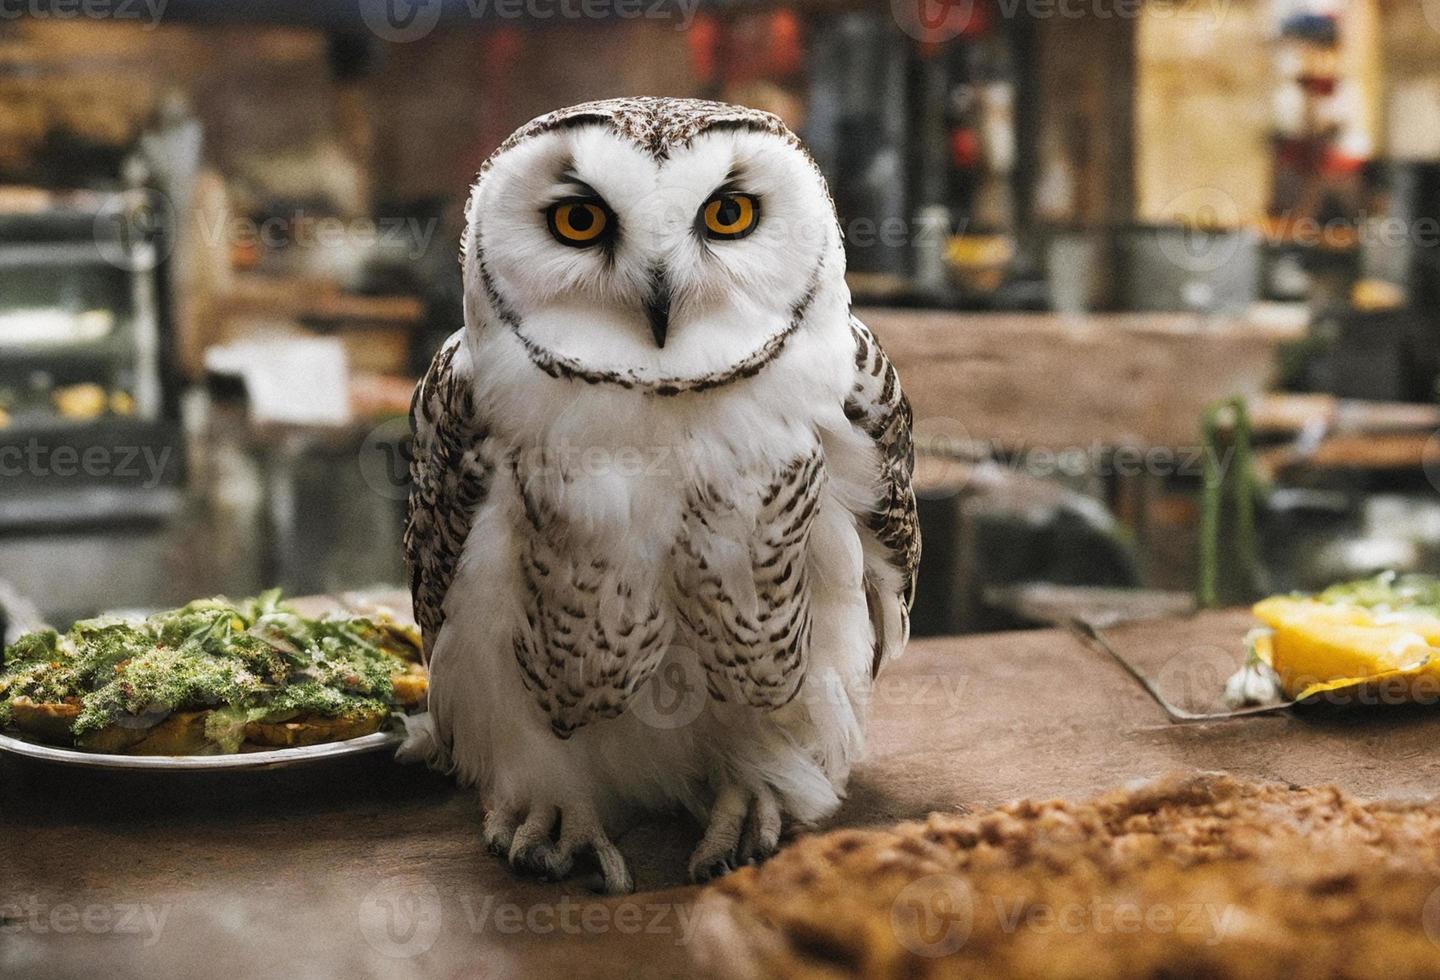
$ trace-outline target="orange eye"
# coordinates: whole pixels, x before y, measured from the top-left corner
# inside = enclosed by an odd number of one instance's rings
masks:
[[[702,219],[707,237],[718,240],[730,240],[742,238],[754,230],[758,223],[759,205],[758,200],[749,194],[727,193],[717,195],[709,200],[702,209]]]
[[[585,201],[556,203],[547,210],[548,223],[553,236],[563,244],[579,247],[593,245],[602,239],[609,224],[609,218],[605,209],[596,203]]]

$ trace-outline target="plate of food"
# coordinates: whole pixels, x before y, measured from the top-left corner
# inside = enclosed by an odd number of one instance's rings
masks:
[[[277,768],[392,748],[400,744],[405,717],[422,709],[428,685],[418,630],[388,613],[305,615],[273,590],[250,600],[200,599],[178,609],[143,617],[105,617],[77,622],[63,633],[50,628],[28,632],[4,650],[0,665],[0,752],[57,763],[94,768],[208,770]]]
[[[1254,605],[1253,612],[1262,625],[1250,633],[1247,666],[1228,694],[1232,701],[1254,700],[1246,695],[1246,688],[1275,689],[1298,704],[1329,700],[1336,703],[1393,702],[1436,703],[1440,695],[1440,578],[1389,572],[1374,578],[1337,584],[1316,594],[1274,595]]]

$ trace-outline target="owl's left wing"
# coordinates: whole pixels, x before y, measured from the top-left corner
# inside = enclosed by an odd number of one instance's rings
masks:
[[[468,356],[459,332],[444,344],[413,395],[410,416],[413,440],[410,466],[411,484],[403,543],[416,620],[422,629],[424,655],[428,661],[445,618],[443,606],[463,547],[478,511],[488,497],[495,470],[488,428],[476,413]]]
[[[854,380],[844,406],[846,418],[872,441],[879,460],[878,495],[875,505],[860,516],[865,556],[865,584],[871,622],[876,636],[872,671],[877,673],[882,663],[902,650],[909,636],[909,619],[921,549],[921,542],[913,484],[914,456],[911,407],[900,385],[898,374],[876,338],[860,320],[851,317],[851,331],[854,344]]]

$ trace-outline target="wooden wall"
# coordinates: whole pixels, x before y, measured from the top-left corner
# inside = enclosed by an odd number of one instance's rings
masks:
[[[128,140],[165,93],[175,87],[186,90],[206,128],[206,156],[226,176],[256,171],[262,161],[290,160],[325,142],[366,157],[363,168],[388,195],[406,197],[462,193],[479,163],[511,129],[548,108],[621,93],[695,95],[683,34],[664,22],[638,20],[600,25],[545,25],[517,29],[441,28],[417,42],[381,46],[376,67],[353,86],[338,85],[328,68],[324,35],[315,31],[285,28],[160,26],[149,30],[137,24],[40,21],[4,22],[0,31],[0,168],[20,164],[47,128],[57,124],[106,143]]]

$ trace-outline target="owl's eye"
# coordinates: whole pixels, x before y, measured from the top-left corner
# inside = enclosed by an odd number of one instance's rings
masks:
[[[598,243],[605,237],[611,222],[608,212],[602,205],[594,201],[581,200],[556,202],[547,209],[547,221],[552,234],[559,243],[575,247],[587,247]]]
[[[720,193],[711,198],[703,207],[700,215],[705,235],[712,240],[732,240],[742,238],[751,233],[758,224],[759,212],[759,201],[751,195],[739,193]]]

